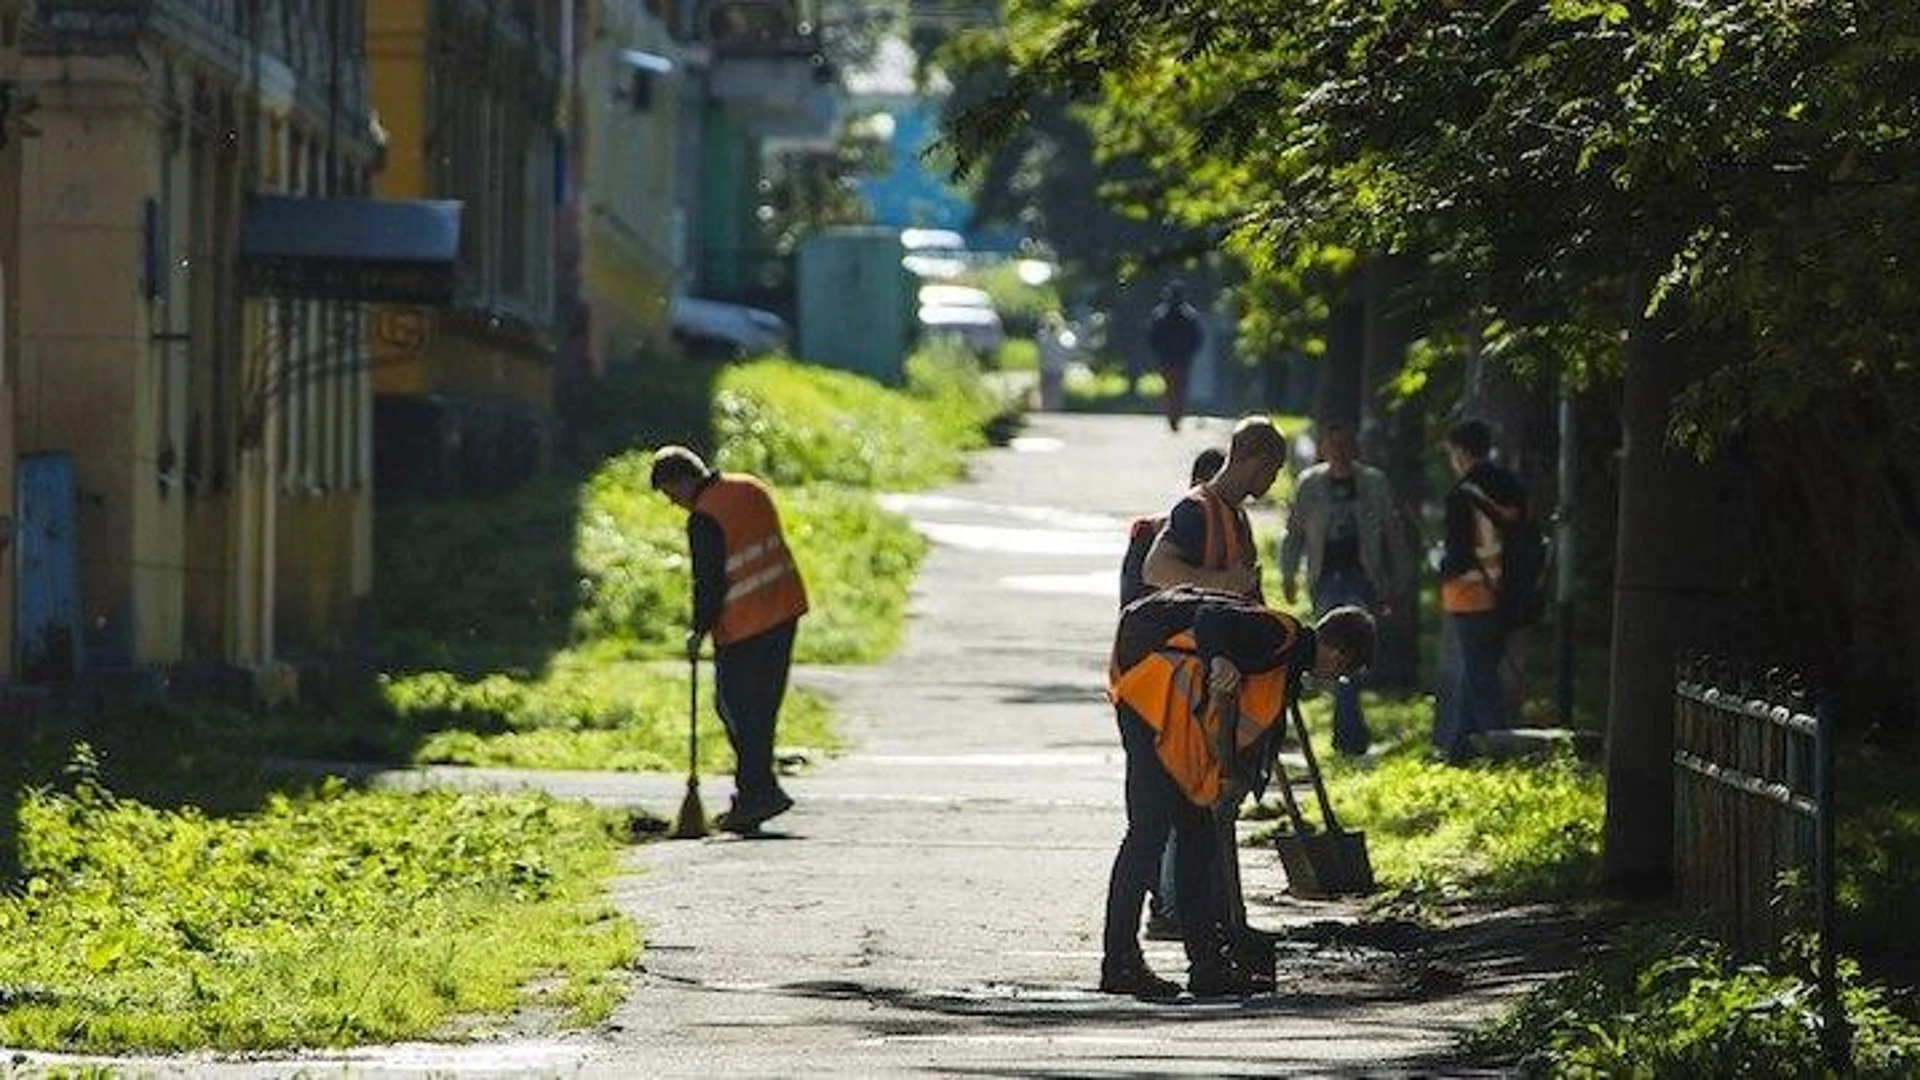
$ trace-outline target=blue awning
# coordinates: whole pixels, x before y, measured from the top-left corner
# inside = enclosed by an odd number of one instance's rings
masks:
[[[243,281],[249,292],[351,300],[443,305],[451,302],[459,249],[462,203],[457,201],[257,196],[250,201],[241,232],[240,252]]]

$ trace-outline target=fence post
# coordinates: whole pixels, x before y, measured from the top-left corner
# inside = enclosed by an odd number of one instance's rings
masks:
[[[1851,1033],[1839,997],[1835,932],[1835,857],[1836,811],[1832,717],[1823,695],[1815,702],[1815,784],[1818,813],[1815,857],[1816,899],[1819,930],[1818,978],[1821,998],[1823,1047],[1832,1066],[1845,1070],[1850,1058]]]

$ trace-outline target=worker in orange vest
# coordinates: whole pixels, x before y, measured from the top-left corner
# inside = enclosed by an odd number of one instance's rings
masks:
[[[693,620],[685,645],[689,658],[698,658],[705,637],[713,638],[717,707],[736,757],[734,798],[730,809],[715,818],[720,829],[740,834],[755,832],[766,821],[790,809],[794,802],[780,786],[774,770],[774,743],[778,714],[786,691],[798,619],[809,609],[804,584],[785,539],[768,486],[750,475],[715,473],[692,449],[668,445],[654,455],[650,485],[688,512],[688,538],[692,561]]]
[[[1334,608],[1308,628],[1293,616],[1234,593],[1175,586],[1128,605],[1116,634],[1108,687],[1126,756],[1126,831],[1111,870],[1104,927],[1101,991],[1150,999],[1175,998],[1181,987],[1149,970],[1138,943],[1142,903],[1170,829],[1176,833],[1179,919],[1189,966],[1188,992],[1200,998],[1259,990],[1252,971],[1242,966],[1231,931],[1230,898],[1209,885],[1209,871],[1221,856],[1217,821],[1248,794],[1263,789],[1277,749],[1285,711],[1306,673],[1327,682],[1362,670],[1371,660],[1376,636],[1372,617],[1358,607]]]
[[[1171,511],[1147,553],[1141,572],[1146,585],[1157,588],[1186,584],[1259,598],[1262,592],[1257,553],[1244,503],[1267,492],[1287,460],[1287,444],[1278,430],[1265,416],[1250,416],[1239,421],[1230,438],[1224,463],[1212,477],[1196,485]]]

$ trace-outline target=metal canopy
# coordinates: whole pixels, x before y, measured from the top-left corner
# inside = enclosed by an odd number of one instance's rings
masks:
[[[365,301],[444,305],[452,301],[459,248],[462,202],[450,201],[256,196],[250,201],[241,232],[240,253],[242,278],[251,293]]]

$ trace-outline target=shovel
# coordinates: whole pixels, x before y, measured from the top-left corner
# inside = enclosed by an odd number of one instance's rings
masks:
[[[1342,895],[1364,895],[1373,892],[1376,885],[1363,833],[1342,830],[1332,807],[1313,751],[1311,738],[1296,700],[1288,705],[1318,804],[1324,828],[1318,832],[1310,828],[1294,798],[1284,766],[1275,760],[1282,799],[1293,831],[1276,834],[1275,844],[1292,892],[1298,897],[1319,900]]]

